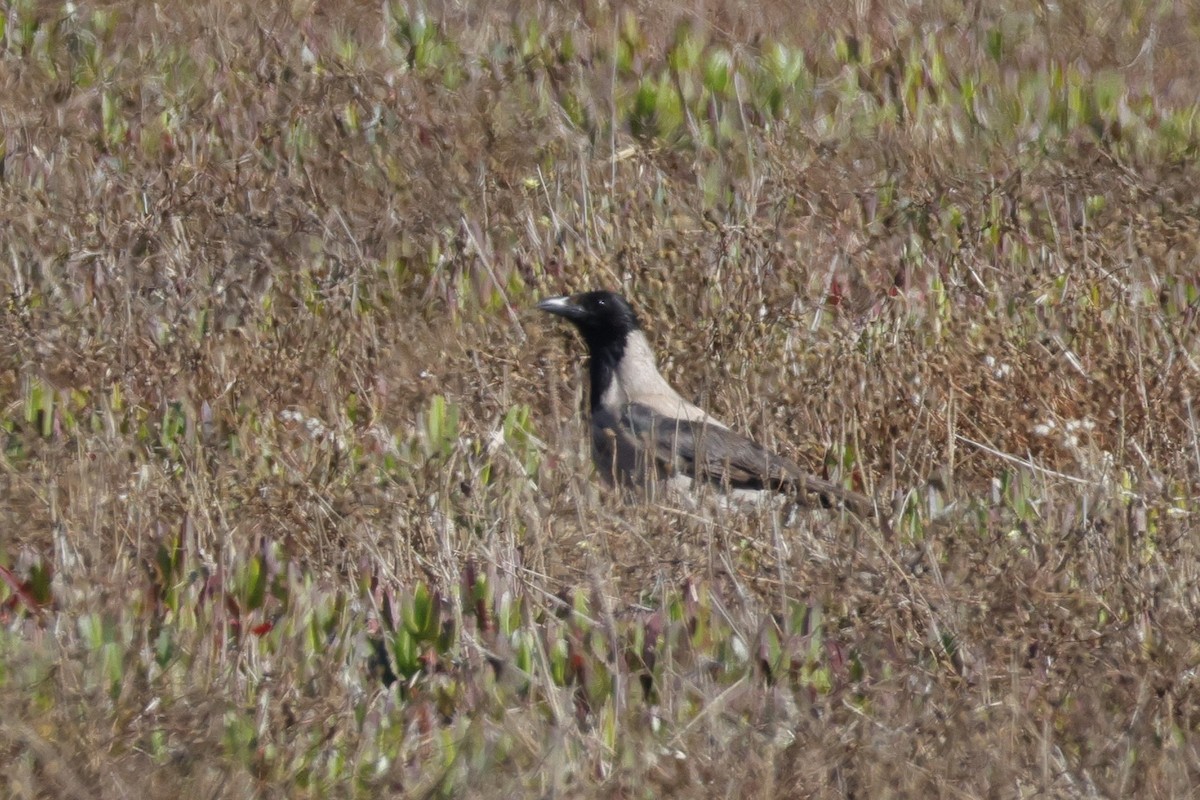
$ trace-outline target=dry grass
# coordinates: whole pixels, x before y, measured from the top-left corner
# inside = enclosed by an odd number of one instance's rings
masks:
[[[0,430],[0,757],[6,797],[334,796],[1185,797],[1200,783],[1198,588],[1200,184],[1194,78],[1200,68],[1200,15],[1181,4],[1070,2],[841,4],[807,3],[453,6],[350,3],[6,4],[0,50],[0,289]],[[879,496],[894,512],[884,525],[821,511],[783,527],[773,515],[620,504],[593,481],[583,440],[581,346],[530,307],[545,293],[619,287],[640,307],[670,380],[715,413],[810,466]]]

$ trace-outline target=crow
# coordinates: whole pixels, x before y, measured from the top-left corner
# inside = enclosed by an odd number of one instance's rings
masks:
[[[653,350],[633,309],[623,296],[606,290],[543,299],[536,308],[569,320],[580,333],[588,349],[590,381],[590,421],[593,458],[600,474],[611,484],[651,491],[661,481],[680,488],[695,488],[695,483],[706,483],[743,501],[784,493],[803,505],[811,505],[814,498],[824,506],[842,505],[859,514],[873,514],[874,503],[866,496],[805,472],[798,465],[734,431],[677,393],[660,374]]]

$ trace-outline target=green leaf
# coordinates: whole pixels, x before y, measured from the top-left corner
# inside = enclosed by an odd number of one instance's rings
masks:
[[[551,670],[551,676],[556,685],[565,686],[567,682],[569,653],[569,644],[565,637],[559,637],[552,645],[549,655]]]
[[[986,35],[986,49],[990,57],[999,64],[1004,54],[1004,35],[999,25],[990,29]]]
[[[518,630],[512,636],[512,642],[515,666],[526,675],[530,674],[533,668],[535,648],[534,649],[535,640],[532,634],[523,630]]]
[[[406,680],[418,673],[421,669],[420,658],[420,652],[416,641],[408,632],[406,628],[402,627],[396,630],[392,642],[392,653],[395,660],[397,673]]]
[[[247,566],[245,606],[247,610],[254,610],[262,607],[265,599],[268,581],[266,566],[261,556],[257,555],[252,558]]]
[[[688,23],[680,24],[676,29],[674,42],[667,55],[668,63],[675,74],[690,72],[697,65],[704,48],[704,41],[694,32]]]
[[[156,664],[161,668],[165,668],[171,661],[174,657],[176,650],[174,643],[173,627],[163,626],[155,640],[154,655]]]
[[[718,48],[709,52],[704,64],[703,73],[704,86],[714,95],[721,97],[727,97],[732,93],[733,79],[733,58],[730,52],[722,48]]]
[[[434,456],[447,457],[452,453],[458,438],[459,409],[455,404],[448,402],[443,395],[435,395],[431,400],[426,416],[426,456]]]
[[[410,600],[406,605],[403,612],[403,618],[404,624],[410,635],[416,640],[420,642],[430,641],[436,637],[439,629],[439,617],[437,600],[430,593],[423,581],[417,585]]]

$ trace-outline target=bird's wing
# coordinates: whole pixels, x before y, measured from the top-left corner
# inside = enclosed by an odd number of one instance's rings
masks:
[[[642,463],[640,474],[648,467],[651,454],[659,475],[681,474],[729,489],[772,490],[796,494],[801,500],[814,493],[827,505],[837,500],[864,514],[874,506],[869,498],[826,480],[809,475],[793,462],[768,450],[750,439],[722,426],[662,416],[643,404],[629,403],[623,407],[614,441],[627,451],[631,445]],[[627,452],[625,462],[630,464]]]

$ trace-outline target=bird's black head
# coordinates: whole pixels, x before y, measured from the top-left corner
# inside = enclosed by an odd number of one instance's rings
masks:
[[[614,350],[618,359],[629,334],[640,329],[640,323],[631,306],[621,295],[608,291],[592,291],[569,296],[550,298],[538,304],[538,309],[563,317],[573,323],[580,332],[594,358]]]
[[[576,326],[588,347],[589,359],[591,405],[594,411],[602,403],[602,399],[613,380],[624,356],[629,336],[641,329],[638,318],[629,304],[621,295],[607,291],[594,291],[574,295],[550,298],[538,304],[539,309],[565,318]]]

